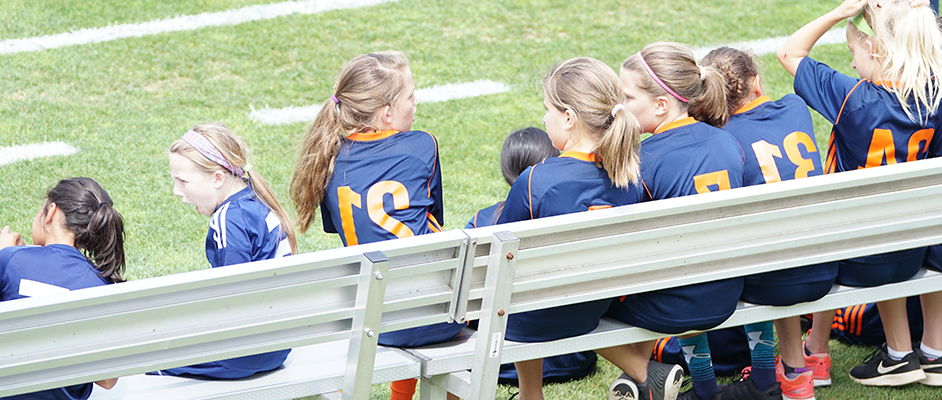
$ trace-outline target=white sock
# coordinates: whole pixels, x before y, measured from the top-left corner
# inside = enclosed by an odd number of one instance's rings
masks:
[[[913,351],[898,351],[894,350],[891,348],[887,347],[888,351],[888,356],[893,360],[897,361],[902,360],[902,358],[911,353]]]
[[[931,348],[927,346],[922,342],[919,347],[923,354],[931,360],[933,360],[942,357],[942,350],[938,350]]]

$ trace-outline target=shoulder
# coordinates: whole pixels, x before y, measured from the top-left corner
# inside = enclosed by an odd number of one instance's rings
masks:
[[[419,130],[412,130],[414,131],[401,132],[395,136],[400,136],[401,140],[405,140],[416,144],[428,146],[432,146],[433,148],[437,148],[438,144],[437,139],[431,134],[427,132]]]

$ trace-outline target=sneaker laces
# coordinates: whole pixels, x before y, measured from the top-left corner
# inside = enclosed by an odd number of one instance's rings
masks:
[[[518,391],[510,394],[510,397],[509,395],[508,400],[514,400],[519,394],[519,388]]]
[[[867,356],[865,358],[863,362],[863,364],[867,364],[868,363],[876,357],[879,352],[883,349],[883,346],[877,348]]]
[[[751,366],[747,366],[742,369],[740,379],[738,380],[745,380],[751,375],[751,371],[752,367]]]

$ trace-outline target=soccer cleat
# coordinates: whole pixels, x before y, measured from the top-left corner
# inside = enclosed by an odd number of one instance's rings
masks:
[[[766,390],[761,391],[756,388],[751,379],[747,378],[737,381],[725,386],[716,395],[712,396],[710,400],[783,400],[782,391],[778,382],[772,384]]]
[[[637,383],[630,377],[627,374],[623,373],[611,383],[608,399],[611,400],[639,400],[639,392]]]
[[[807,371],[792,379],[788,379],[785,373],[784,367],[781,361],[781,356],[776,361],[776,367],[775,369],[777,381],[780,385],[783,399],[788,400],[814,400],[814,387],[812,373],[811,371]]]
[[[864,364],[854,367],[850,372],[850,377],[856,382],[862,385],[873,386],[901,386],[923,380],[927,378],[926,374],[920,367],[918,355],[914,352],[908,354],[900,361],[892,360],[887,353],[887,345],[885,344],[873,352],[864,360]]]
[[[677,400],[700,400],[693,389],[691,389],[687,391],[680,394],[677,398]]]
[[[665,364],[650,360],[647,367],[648,380],[643,388],[624,372],[610,385],[609,400],[673,400],[677,398],[683,379],[683,369],[679,365],[671,364]]]
[[[818,353],[820,354],[804,355],[804,360],[807,367],[812,372],[813,384],[816,387],[830,386],[831,382],[830,376],[831,360],[829,354],[825,353]],[[806,349],[804,343],[802,343],[802,350]]]
[[[937,358],[933,360],[929,360],[927,356],[922,351],[917,348],[914,351],[917,355],[920,367],[926,375],[925,379],[918,381],[922,384],[932,386],[942,386],[942,358]]]

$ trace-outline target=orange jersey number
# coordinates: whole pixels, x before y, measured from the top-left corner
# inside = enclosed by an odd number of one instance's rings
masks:
[[[341,215],[343,233],[348,246],[359,244],[355,229],[353,211],[353,207],[366,208],[370,219],[375,223],[399,238],[414,236],[413,231],[407,226],[386,213],[384,207],[384,199],[387,194],[392,195],[393,208],[397,210],[407,209],[409,205],[409,192],[402,183],[394,181],[382,181],[375,184],[368,189],[365,206],[362,202],[362,196],[354,191],[348,186],[343,186],[338,188],[339,207]]]
[[[817,150],[814,142],[809,135],[803,132],[797,131],[786,136],[783,143],[786,155],[791,163],[796,165],[795,178],[804,178],[808,176],[808,173],[814,170],[814,162],[810,159],[803,158],[801,152],[798,147],[799,144],[803,145],[808,152],[813,152]],[[752,146],[766,183],[778,182],[782,180],[774,158],[782,158],[783,156],[780,148],[764,140],[753,142]]]

